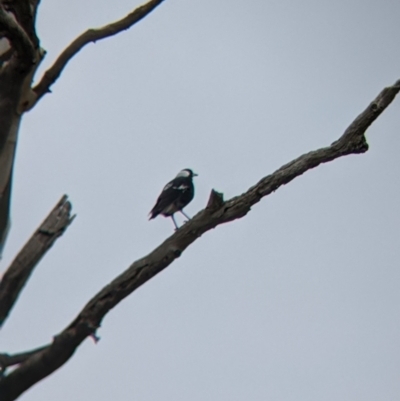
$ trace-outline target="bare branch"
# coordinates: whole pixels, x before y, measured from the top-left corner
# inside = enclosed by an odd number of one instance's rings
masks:
[[[73,354],[79,345],[89,336],[93,336],[105,315],[123,299],[171,264],[191,244],[203,234],[219,225],[245,216],[255,204],[263,198],[295,178],[323,163],[329,162],[342,156],[366,152],[368,148],[364,135],[366,130],[386,108],[400,91],[400,79],[392,86],[384,89],[370,105],[358,116],[341,137],[330,146],[307,153],[280,168],[272,174],[265,177],[243,194],[224,202],[222,194],[212,191],[207,207],[199,213],[148,255],[136,261],[124,272],[93,297],[69,326],[56,336],[50,345],[24,362],[0,382],[0,391],[3,401],[13,401],[30,387],[62,366]]]
[[[58,238],[62,235],[73,219],[70,214],[71,210],[71,204],[64,195],[44,221],[28,241],[6,271],[0,283],[0,328],[4,322],[17,299],[23,287],[29,278],[36,265]]]
[[[28,71],[34,63],[36,54],[34,46],[31,40],[27,34],[24,30],[4,9],[2,5],[0,5],[0,30],[4,32],[4,36],[8,38],[13,48],[15,49],[18,56],[18,69],[22,72]]]
[[[46,71],[38,84],[32,89],[36,94],[36,100],[30,105],[30,109],[34,107],[41,97],[50,92],[50,88],[59,77],[63,70],[71,59],[85,46],[91,42],[95,43],[97,41],[117,34],[124,30],[126,30],[145,17],[165,0],[150,0],[149,2],[139,7],[123,18],[117,21],[96,29],[89,29],[74,40],[59,56],[53,65]]]
[[[7,367],[13,366],[19,364],[20,364],[28,359],[32,356],[42,351],[47,347],[45,346],[39,348],[21,353],[10,355],[6,353],[0,353],[0,381]]]

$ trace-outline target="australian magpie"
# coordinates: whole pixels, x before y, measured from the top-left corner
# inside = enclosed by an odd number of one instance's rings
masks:
[[[174,217],[174,213],[181,212],[188,220],[190,217],[184,213],[182,209],[188,205],[192,200],[194,196],[194,192],[193,177],[198,176],[190,169],[182,169],[173,180],[166,184],[158,198],[156,204],[150,212],[149,220],[150,220],[161,214],[166,217],[171,217],[177,230],[179,228]]]

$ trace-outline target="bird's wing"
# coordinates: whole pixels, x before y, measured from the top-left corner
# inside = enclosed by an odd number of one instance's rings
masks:
[[[152,218],[156,216],[160,213],[168,206],[175,201],[180,198],[180,196],[190,189],[190,184],[175,179],[167,184],[166,185],[159,196],[155,205],[150,213],[151,217]]]

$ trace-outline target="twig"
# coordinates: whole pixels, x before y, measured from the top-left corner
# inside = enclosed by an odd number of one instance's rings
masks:
[[[89,29],[76,38],[59,56],[51,67],[46,71],[38,84],[33,89],[36,95],[36,100],[29,105],[29,109],[33,108],[36,104],[45,94],[50,92],[50,88],[59,77],[63,70],[71,59],[85,46],[91,42],[95,43],[97,41],[117,34],[124,30],[126,30],[145,17],[165,0],[152,0],[147,3],[139,7],[123,18],[117,21],[96,29]]]
[[[27,359],[36,354],[42,351],[47,347],[45,346],[39,348],[21,353],[10,355],[6,353],[0,353],[0,381],[7,367],[13,366],[21,363],[26,361]]]

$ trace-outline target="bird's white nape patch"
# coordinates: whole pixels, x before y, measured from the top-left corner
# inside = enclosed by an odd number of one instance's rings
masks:
[[[185,169],[183,170],[182,170],[178,173],[176,177],[189,177],[190,175],[189,171]]]

